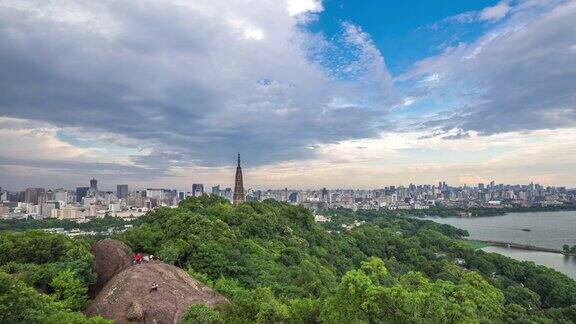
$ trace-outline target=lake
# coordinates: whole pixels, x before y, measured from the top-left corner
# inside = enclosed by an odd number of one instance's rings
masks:
[[[430,217],[425,218],[443,224],[447,224],[469,231],[471,239],[503,241],[556,249],[562,249],[562,245],[567,244],[571,246],[576,245],[576,211],[561,211],[557,212],[509,213],[502,216],[450,218]],[[483,251],[499,253],[523,261],[530,261],[553,268],[571,277],[576,279],[576,257],[567,257],[560,254],[507,248],[503,247],[486,247]],[[523,231],[523,229],[530,229],[530,231]]]

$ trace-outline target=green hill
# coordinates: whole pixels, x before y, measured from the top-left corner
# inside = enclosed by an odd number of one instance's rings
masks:
[[[329,231],[315,223],[310,212],[303,208],[273,201],[246,203],[236,207],[219,197],[205,196],[184,200],[177,209],[162,208],[148,214],[141,225],[124,233],[120,238],[134,249],[159,256],[163,260],[186,269],[189,273],[228,296],[233,304],[219,312],[191,310],[190,317],[201,316],[224,322],[320,322],[335,323],[364,322],[417,322],[536,321],[576,321],[576,282],[554,270],[471,249],[460,239],[468,233],[449,226],[420,220],[389,216],[372,212],[368,222],[349,231]]]
[[[205,196],[184,200],[178,208],[160,208],[139,219],[139,225],[117,236],[134,250],[159,256],[164,262],[176,265],[226,296],[230,303],[215,310],[199,305],[191,307],[183,318],[183,323],[451,323],[470,322],[567,323],[576,322],[576,282],[551,269],[470,248],[462,239],[468,233],[450,226],[373,211],[338,211],[332,222],[321,225],[314,222],[313,215],[304,208],[274,201],[255,202],[234,206],[220,197]],[[100,318],[87,319],[81,312],[87,301],[87,287],[95,281],[90,265],[89,241],[33,230],[21,232],[0,232],[0,323],[67,323],[106,322]],[[366,222],[350,230],[345,230],[340,223],[355,219]]]

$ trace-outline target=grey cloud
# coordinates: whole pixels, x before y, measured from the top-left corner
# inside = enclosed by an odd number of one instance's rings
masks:
[[[88,162],[69,160],[41,160],[19,159],[2,156],[0,156],[0,174],[2,178],[1,186],[6,189],[13,190],[20,190],[31,185],[51,188],[55,186],[62,186],[68,188],[73,188],[83,183],[87,184],[89,178],[96,177],[102,185],[101,188],[106,189],[114,189],[117,182],[127,182],[140,184],[153,182],[168,175],[165,168],[160,165],[156,168],[145,167],[115,163]]]
[[[430,95],[451,95],[459,99],[460,107],[434,119],[421,123],[426,127],[439,127],[446,131],[454,129],[471,130],[486,134],[514,131],[576,127],[576,53],[570,51],[570,47],[576,44],[576,30],[573,23],[576,18],[576,3],[572,1],[542,1],[537,4],[531,1],[524,1],[512,10],[513,14],[508,20],[497,26],[476,42],[448,50],[442,55],[419,62],[412,71],[403,76],[403,80],[413,80],[436,74],[440,76],[439,82],[431,85],[425,83],[420,92]]]
[[[242,3],[203,1],[188,3],[173,1],[78,1],[69,7],[63,3],[54,8],[49,2],[31,1],[8,1],[0,7],[0,90],[0,115],[50,123],[59,127],[114,134],[141,141],[153,151],[150,155],[134,157],[134,161],[145,167],[191,165],[216,165],[229,162],[237,150],[253,157],[245,160],[254,165],[310,156],[309,145],[348,139],[374,136],[385,123],[384,118],[389,102],[394,100],[382,95],[382,91],[392,91],[393,86],[385,68],[383,59],[374,53],[375,47],[357,63],[362,69],[359,79],[377,82],[378,95],[371,101],[363,89],[332,77],[326,67],[308,57],[311,36],[299,27],[300,22],[289,16],[280,2],[261,2],[248,12]],[[260,29],[265,36],[262,40],[245,39],[246,28]],[[330,107],[335,97],[352,104],[344,108]],[[354,45],[360,48],[373,45],[364,37]],[[375,68],[378,81],[369,78]]]

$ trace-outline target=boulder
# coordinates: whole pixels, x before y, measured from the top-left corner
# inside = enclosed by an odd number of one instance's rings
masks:
[[[132,254],[131,250],[127,245],[120,241],[111,239],[105,239],[95,243],[92,247],[91,252],[94,257],[94,260],[92,266],[94,271],[97,275],[97,282],[89,288],[89,294],[91,297],[95,297],[107,283],[110,280],[117,274],[125,269],[130,267],[132,262]]]
[[[226,298],[190,276],[180,268],[157,261],[151,261],[141,264],[131,265],[116,275],[108,282],[94,299],[90,301],[86,311],[87,316],[99,315],[113,320],[117,323],[177,323],[189,307],[194,304],[202,304],[213,307],[227,302]],[[156,290],[150,288],[155,284],[159,285]]]

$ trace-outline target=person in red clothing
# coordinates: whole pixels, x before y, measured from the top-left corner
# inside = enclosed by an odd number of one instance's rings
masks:
[[[137,265],[138,264],[142,262],[142,256],[138,251],[134,256],[134,261]]]

